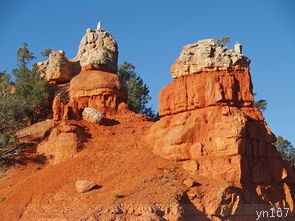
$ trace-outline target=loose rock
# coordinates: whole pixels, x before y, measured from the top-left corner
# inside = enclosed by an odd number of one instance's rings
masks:
[[[92,108],[86,107],[88,108],[85,108],[82,114],[83,118],[83,120],[85,120],[91,123],[94,123],[99,125],[100,124],[101,124],[104,117],[105,116],[98,111]]]
[[[86,192],[90,190],[96,185],[93,181],[87,180],[77,180],[75,183],[76,190],[80,193],[82,193]]]

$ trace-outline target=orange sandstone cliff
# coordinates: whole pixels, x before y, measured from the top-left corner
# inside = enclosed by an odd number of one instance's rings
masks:
[[[180,160],[184,169],[190,172],[196,181],[201,184],[199,187],[191,187],[188,191],[189,200],[200,211],[212,217],[218,217],[222,220],[254,220],[257,212],[268,209],[272,206],[277,209],[289,209],[289,215],[294,212],[294,189],[295,179],[294,172],[288,163],[282,160],[280,155],[272,144],[276,139],[265,122],[262,114],[257,108],[253,107],[253,98],[252,85],[249,66],[250,60],[243,56],[240,45],[235,45],[235,50],[228,50],[225,46],[216,44],[214,40],[206,39],[184,47],[180,56],[172,66],[171,70],[173,79],[172,83],[162,89],[159,98],[159,112],[161,119],[152,126],[147,137],[147,141],[152,146],[155,154],[168,158],[176,158]],[[207,187],[202,185],[202,179],[212,181]],[[191,216],[198,220],[198,213]]]

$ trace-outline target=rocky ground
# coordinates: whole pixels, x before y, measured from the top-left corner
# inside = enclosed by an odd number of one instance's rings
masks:
[[[102,207],[112,209],[116,212],[104,212],[109,215],[118,216],[123,213],[140,217],[156,216],[153,213],[164,214],[165,210],[171,209],[170,213],[180,213],[181,211],[178,207],[178,200],[183,194],[185,187],[182,183],[183,173],[179,168],[179,162],[162,158],[153,154],[151,149],[144,144],[143,139],[145,132],[154,123],[147,121],[138,120],[110,126],[108,125],[97,126],[83,122],[69,121],[68,124],[83,127],[86,141],[83,146],[83,150],[78,153],[74,158],[56,165],[50,166],[45,162],[35,162],[36,156],[33,149],[28,154],[28,158],[24,165],[18,164],[10,170],[2,172],[0,182],[0,196],[2,200],[0,207],[0,220],[53,220],[82,220],[94,216],[98,217]],[[93,181],[98,185],[90,191],[82,194],[77,192],[75,188],[75,180],[86,179]]]

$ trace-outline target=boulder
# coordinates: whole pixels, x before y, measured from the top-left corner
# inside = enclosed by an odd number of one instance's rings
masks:
[[[195,183],[193,179],[189,178],[187,180],[186,178],[183,182],[184,185],[189,188],[193,186]]]
[[[85,34],[82,39],[80,43],[79,48],[77,55],[72,61],[79,61],[83,71],[84,70],[100,70],[115,73],[117,72],[118,52],[118,48],[116,40],[112,36],[109,32],[107,32],[100,28],[95,30],[87,29]]]
[[[77,192],[82,193],[86,192],[90,190],[97,185],[92,181],[88,180],[77,180],[75,183],[75,185]]]
[[[119,94],[123,97],[123,96],[127,97],[122,93],[126,92],[123,89],[119,76],[116,74],[100,71],[90,70],[92,71],[83,71],[78,75],[74,77],[70,83],[70,98],[88,97],[106,94],[106,95]]]
[[[83,115],[83,120],[88,121],[88,122],[98,124],[98,125],[101,124],[104,117],[100,112],[92,108],[86,108],[83,110],[82,117]]]
[[[37,154],[45,156],[50,164],[54,165],[62,162],[75,156],[82,147],[83,141],[82,143],[82,138],[78,136],[78,131],[82,129],[74,125],[68,125],[64,123],[58,125],[52,129],[49,136],[37,146]]]
[[[49,55],[49,57],[47,61],[42,62],[38,63],[38,66],[41,71],[45,74],[45,78],[51,83],[55,83],[59,84],[69,82],[73,76],[77,74],[77,70],[74,67],[75,65],[65,57],[65,52],[61,50],[59,51],[52,51]]]

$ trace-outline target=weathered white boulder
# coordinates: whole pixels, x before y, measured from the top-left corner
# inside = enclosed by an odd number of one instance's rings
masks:
[[[250,60],[242,54],[242,47],[239,43],[235,45],[235,50],[228,49],[225,45],[217,43],[215,39],[205,39],[192,44],[186,45],[181,53],[180,57],[176,61],[171,67],[172,77],[177,78],[184,75],[188,75],[197,73],[205,71],[215,70],[240,69],[245,68],[249,68]]]
[[[109,72],[113,73],[117,73],[118,53],[118,48],[116,40],[112,36],[109,32],[107,32],[101,28],[101,23],[98,24],[98,29],[94,30],[90,29],[86,29],[86,33],[83,37],[80,43],[78,52],[76,56],[72,61],[79,61],[83,71],[84,70],[100,70]]]
[[[92,108],[87,107],[87,108],[84,109],[82,114],[83,118],[83,120],[85,120],[89,122],[97,124],[101,124],[104,117],[105,116],[98,111]]]
[[[63,83],[67,82],[73,77],[72,72],[72,65],[65,56],[65,55],[64,51],[60,50],[61,51],[52,51],[49,55],[49,57],[47,61],[42,62],[38,63],[39,69],[45,73],[45,78],[50,82]]]

